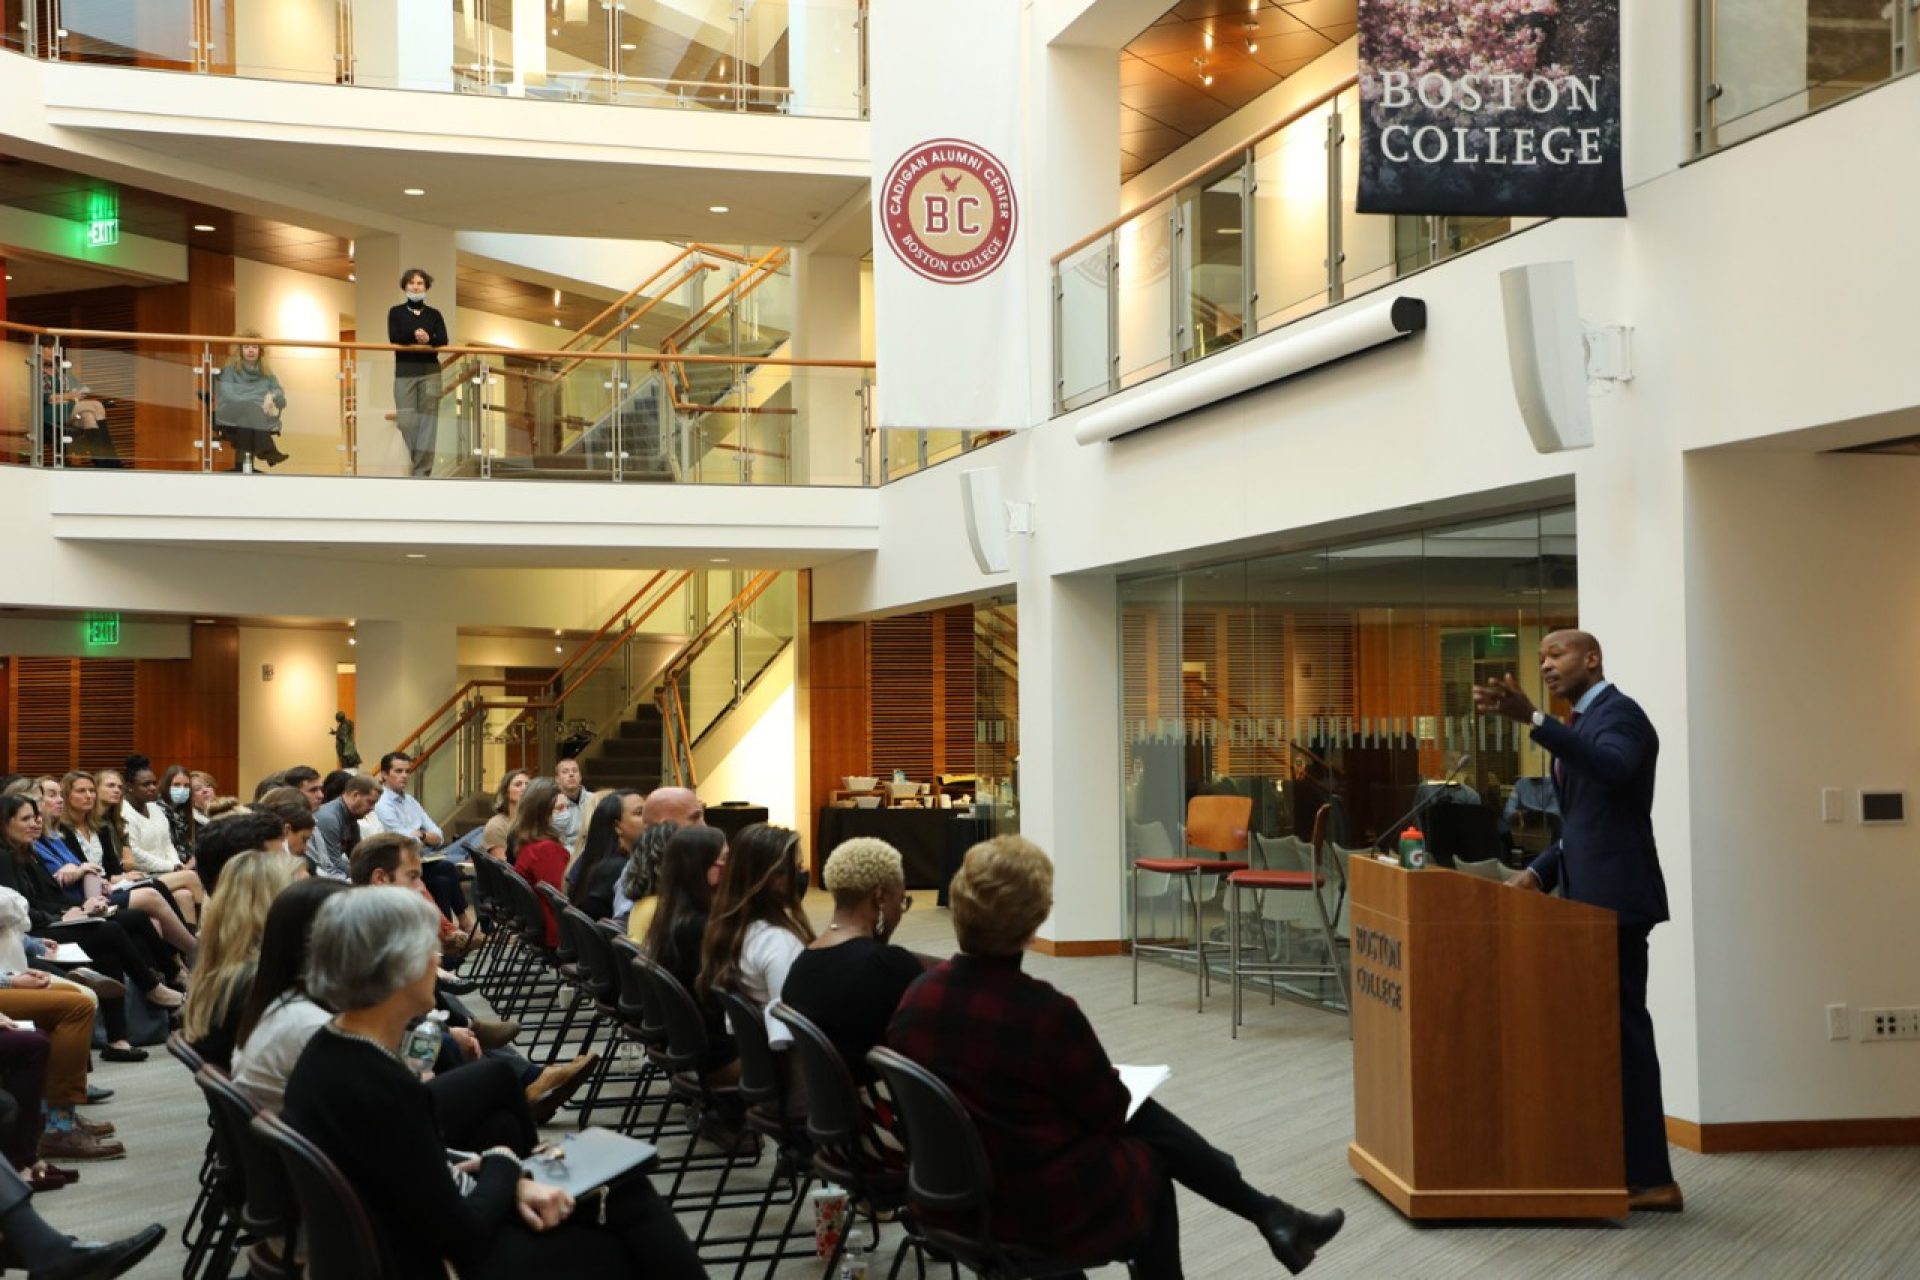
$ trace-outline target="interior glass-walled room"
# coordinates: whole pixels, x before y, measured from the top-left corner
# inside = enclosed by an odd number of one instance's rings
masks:
[[[1535,655],[1542,634],[1577,622],[1575,523],[1571,506],[1433,528],[1376,540],[1149,574],[1120,582],[1126,860],[1181,851],[1189,801],[1202,794],[1247,796],[1253,865],[1277,865],[1285,836],[1309,841],[1324,808],[1324,838],[1349,849],[1393,837],[1400,818],[1420,800],[1434,800],[1423,819],[1430,849],[1465,862],[1516,861],[1545,842],[1554,822],[1546,758],[1512,723],[1473,715],[1472,685],[1510,674],[1543,706]]]

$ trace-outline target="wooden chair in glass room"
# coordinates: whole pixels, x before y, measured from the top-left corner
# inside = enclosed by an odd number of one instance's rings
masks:
[[[1133,962],[1133,1003],[1138,1003],[1140,958],[1143,952],[1193,961],[1196,971],[1196,1010],[1203,1009],[1210,982],[1207,953],[1224,949],[1230,944],[1207,941],[1204,919],[1204,905],[1215,897],[1223,878],[1248,868],[1248,831],[1253,802],[1251,797],[1203,795],[1189,799],[1184,836],[1187,856],[1168,858],[1137,858],[1130,868],[1130,937]],[[1186,940],[1142,940],[1139,929],[1139,907],[1143,876],[1165,876],[1181,888],[1188,911],[1190,934]]]

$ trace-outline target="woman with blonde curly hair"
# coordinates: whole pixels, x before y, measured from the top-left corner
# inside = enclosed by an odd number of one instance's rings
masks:
[[[237,1032],[253,983],[266,918],[275,899],[293,881],[299,860],[278,851],[256,850],[241,853],[224,864],[217,891],[205,907],[198,961],[184,1012],[183,1028],[186,1039],[206,1060],[225,1070],[229,1069]]]
[[[874,1079],[865,1055],[885,1041],[886,1028],[906,991],[934,961],[891,944],[890,940],[913,902],[905,890],[902,856],[894,847],[879,838],[857,837],[841,843],[828,857],[823,872],[825,886],[834,898],[834,914],[826,930],[791,964],[781,997],[785,1003],[817,1025],[833,1043],[857,1082],[868,1085]]]

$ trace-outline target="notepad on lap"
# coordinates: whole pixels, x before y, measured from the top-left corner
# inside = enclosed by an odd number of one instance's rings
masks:
[[[60,944],[43,957],[55,963],[71,965],[82,965],[90,962],[90,954],[77,944],[69,942]]]
[[[604,1128],[590,1128],[582,1131],[565,1133],[557,1143],[564,1156],[559,1160],[547,1159],[537,1154],[526,1159],[522,1164],[535,1181],[564,1190],[576,1199],[653,1162],[657,1156],[657,1148],[652,1144]]]
[[[1139,1065],[1115,1064],[1115,1069],[1131,1096],[1126,1119],[1131,1120],[1141,1106],[1171,1075],[1171,1067],[1165,1064],[1145,1066]]]

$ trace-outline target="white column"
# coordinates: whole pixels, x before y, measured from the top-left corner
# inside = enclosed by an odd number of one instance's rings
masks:
[[[857,117],[860,108],[858,8],[854,0],[804,0],[800,3],[780,6],[788,12],[789,79],[792,90],[790,111],[798,115]]]
[[[462,341],[455,317],[457,264],[454,232],[446,228],[418,226],[402,232],[360,237],[355,242],[355,302],[356,332],[361,342],[387,342],[386,318],[389,310],[403,299],[399,281],[402,270],[425,269],[435,281],[428,300],[446,317],[453,342]],[[410,461],[393,420],[393,361],[391,353],[363,353],[359,363],[358,441],[357,470],[362,475],[407,475]]]
[[[451,91],[453,86],[454,40],[453,6],[445,0],[354,0],[355,83],[377,87]]]
[[[862,381],[858,370],[796,369],[792,402],[797,411],[792,464],[795,483],[858,484],[860,476],[859,461],[861,417],[857,389]],[[861,264],[858,258],[833,256],[802,247],[793,255],[793,326],[790,350],[795,359],[858,359],[862,346]]]
[[[542,0],[512,0],[512,75],[510,91],[513,96],[523,96],[528,86],[543,86],[546,80],[549,21],[549,6]]]
[[[1023,580],[1019,592],[1018,662],[1023,675],[1020,700],[1019,823],[1021,833],[1047,851],[1055,864],[1055,904],[1040,936],[1054,943],[1109,942],[1124,938],[1120,769],[1119,656],[1116,583],[1112,577],[1072,577]]]
[[[357,744],[369,768],[376,766],[380,756],[393,749],[453,693],[457,687],[458,659],[457,625],[439,618],[386,620],[359,618],[356,633],[358,643],[353,650],[356,666]]]

